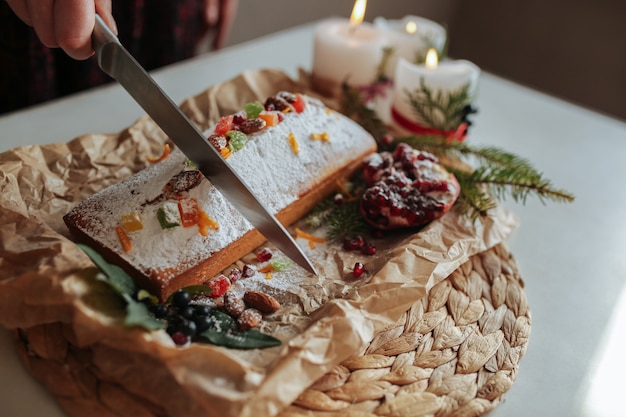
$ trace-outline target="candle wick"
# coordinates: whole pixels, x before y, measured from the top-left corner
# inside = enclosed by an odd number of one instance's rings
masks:
[[[348,31],[350,36],[354,35],[359,25],[358,23],[353,23],[355,24],[351,24]]]

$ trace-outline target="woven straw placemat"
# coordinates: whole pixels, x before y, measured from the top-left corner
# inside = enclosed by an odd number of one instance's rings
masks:
[[[395,325],[379,333],[364,351],[338,366],[306,391],[279,417],[325,417],[338,416],[361,417],[415,417],[419,416],[452,417],[481,416],[492,410],[501,400],[516,378],[520,361],[526,350],[531,327],[530,314],[517,264],[505,246],[501,244],[490,250],[474,256],[447,278],[432,288],[425,297],[414,304]]]
[[[497,405],[516,377],[520,360],[526,350],[531,326],[530,314],[516,262],[503,244],[474,256],[444,280],[431,289],[426,297],[416,302],[395,325],[379,333],[367,347],[320,379],[283,412],[279,417],[383,416],[387,417],[446,416],[477,416],[485,414]],[[159,405],[135,398],[121,387],[103,380],[89,369],[89,350],[76,348],[67,337],[62,324],[56,323],[15,331],[15,339],[19,354],[28,369],[57,399],[61,406],[71,415],[123,416],[152,417],[163,415]]]

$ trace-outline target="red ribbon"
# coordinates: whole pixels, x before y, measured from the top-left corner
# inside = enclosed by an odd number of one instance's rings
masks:
[[[462,122],[456,130],[443,130],[426,127],[414,121],[409,119],[403,115],[392,105],[391,110],[392,116],[395,122],[405,129],[413,133],[421,135],[431,135],[444,137],[449,141],[457,140],[459,141],[463,141],[467,133],[468,124]]]

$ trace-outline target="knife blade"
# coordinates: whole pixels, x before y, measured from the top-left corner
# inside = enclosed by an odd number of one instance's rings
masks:
[[[293,261],[312,274],[317,275],[315,268],[286,229],[247,186],[243,180],[225,161],[199,130],[173,102],[121,43],[100,17],[96,15],[95,25],[92,37],[92,42],[100,68],[117,81],[135,100],[185,155],[246,219],[269,241]]]

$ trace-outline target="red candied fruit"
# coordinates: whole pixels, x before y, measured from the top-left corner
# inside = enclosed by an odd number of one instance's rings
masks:
[[[295,97],[295,101],[291,103],[291,104],[294,109],[296,113],[301,113],[305,110],[306,103],[302,95],[300,94],[296,94]]]
[[[263,249],[259,251],[256,255],[256,259],[260,262],[264,262],[268,261],[273,257],[273,253],[270,248],[263,248]]]
[[[228,115],[220,118],[217,123],[214,130],[215,133],[220,135],[224,135],[228,132],[234,129],[233,116],[234,115]]]
[[[208,282],[207,286],[212,289],[212,293],[208,295],[213,298],[220,297],[226,293],[231,286],[231,281],[224,275],[222,274]]]

